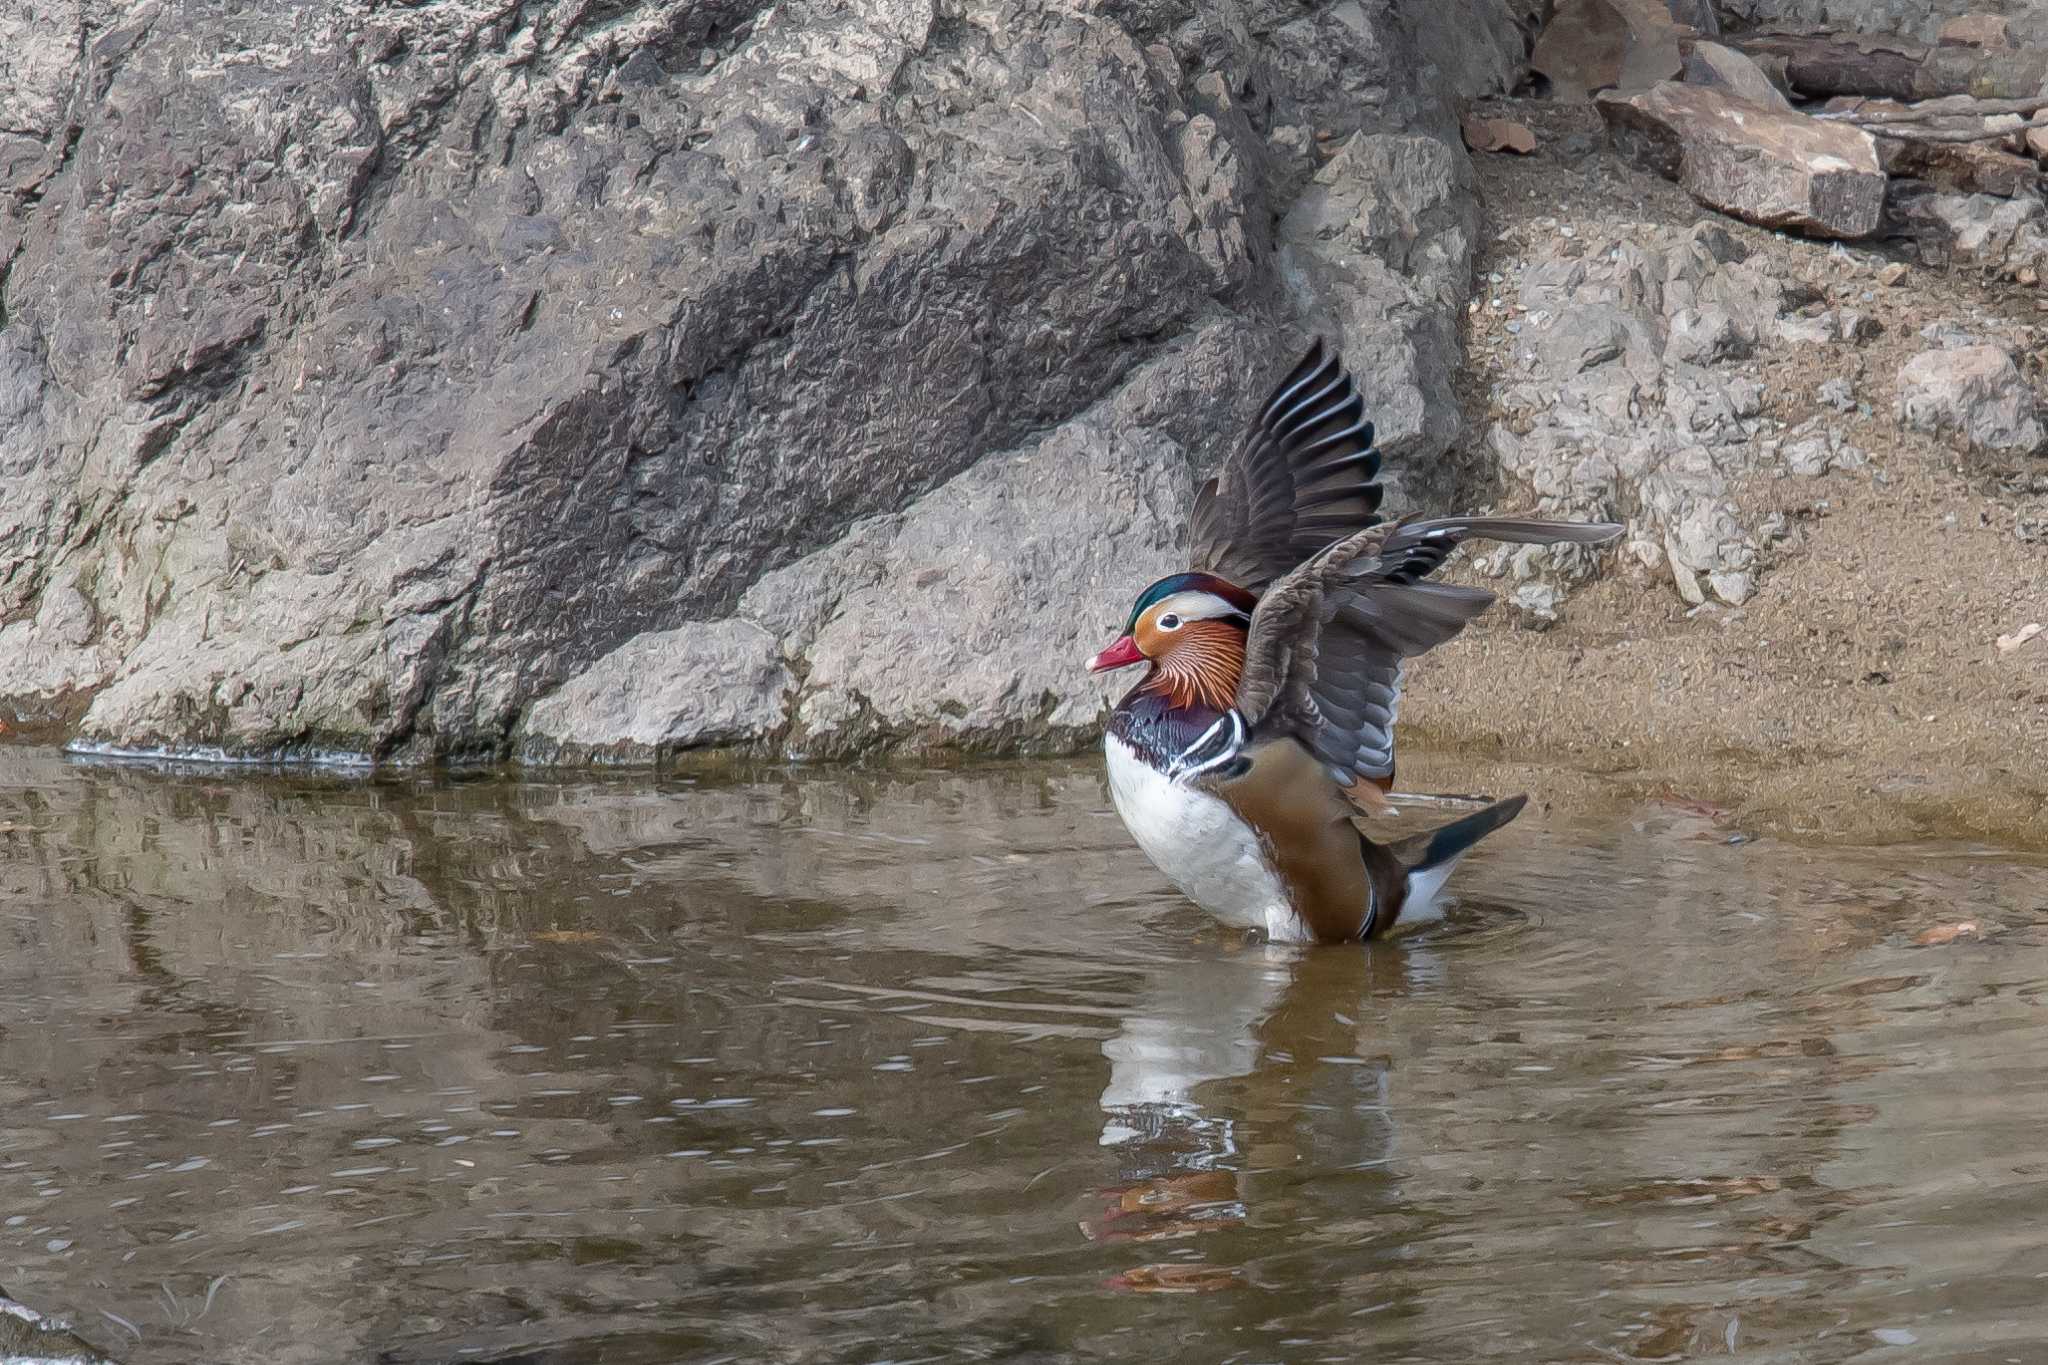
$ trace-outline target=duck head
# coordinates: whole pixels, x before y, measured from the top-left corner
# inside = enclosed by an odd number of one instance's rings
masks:
[[[1227,706],[1243,664],[1248,626],[1257,598],[1242,588],[1207,573],[1183,573],[1158,580],[1139,595],[1120,637],[1087,661],[1090,672],[1105,672],[1149,661],[1153,666],[1141,688],[1156,682],[1179,698],[1222,698],[1219,704]]]

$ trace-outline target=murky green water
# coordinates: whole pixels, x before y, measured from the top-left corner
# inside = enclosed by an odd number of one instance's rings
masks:
[[[1820,853],[1765,841],[1734,845],[1683,811],[1626,802],[1569,817],[1532,811],[1468,862],[1454,921],[1404,945],[1297,952],[1245,947],[1210,930],[1132,851],[1089,766],[700,786],[670,782],[368,782],[90,767],[0,750],[0,1285],[130,1362],[623,1362],[715,1360],[1660,1360],[1716,1354],[1751,1361],[2048,1360],[2048,873],[2029,860],[1953,848]],[[1920,936],[1967,919],[1980,931],[1924,946]]]

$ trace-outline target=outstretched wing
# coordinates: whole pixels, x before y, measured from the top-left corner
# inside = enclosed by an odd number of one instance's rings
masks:
[[[1336,352],[1319,338],[1273,393],[1236,452],[1199,491],[1190,520],[1190,566],[1257,592],[1333,541],[1375,524],[1382,494],[1373,424],[1364,418],[1364,402]]]
[[[1341,786],[1390,776],[1404,662],[1454,637],[1494,600],[1484,589],[1423,581],[1468,537],[1522,543],[1602,543],[1622,533],[1614,523],[1563,523],[1481,518],[1441,518],[1370,527],[1329,547],[1274,584],[1254,610],[1236,704],[1254,740],[1291,735],[1320,760]]]

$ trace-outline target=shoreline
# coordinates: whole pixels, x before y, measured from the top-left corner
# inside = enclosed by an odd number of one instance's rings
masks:
[[[1548,750],[1488,728],[1483,708],[1432,690],[1410,702],[1433,723],[1406,727],[1396,791],[1409,796],[1499,798],[1521,792],[1545,812],[1636,801],[1673,806],[1732,836],[1832,847],[1864,847],[1907,842],[1987,845],[2009,852],[2048,854],[2048,783],[2026,780],[2007,767],[2003,786],[1983,782],[1962,762],[1913,768],[1902,760],[1880,771],[1850,755],[1815,752],[1796,766],[1758,752],[1726,747],[1689,757],[1681,740],[1597,740],[1586,735],[1595,713],[1592,694],[1551,717],[1571,736]],[[399,766],[73,753],[51,744],[9,743],[0,748],[40,763],[174,776],[337,785],[508,782],[549,786],[612,784],[714,786],[764,781],[857,780],[883,785],[934,772],[995,774],[1019,769],[1100,772],[1093,746],[1030,757],[898,750],[859,760],[779,760],[735,749],[687,751],[660,765],[553,766],[504,762],[471,766]]]

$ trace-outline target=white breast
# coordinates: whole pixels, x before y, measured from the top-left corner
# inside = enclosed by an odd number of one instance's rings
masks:
[[[1113,801],[1136,842],[1158,869],[1188,898],[1227,925],[1264,930],[1275,942],[1305,942],[1311,939],[1292,907],[1284,885],[1266,858],[1257,835],[1224,801],[1197,788],[1169,781],[1115,734],[1104,739]]]

